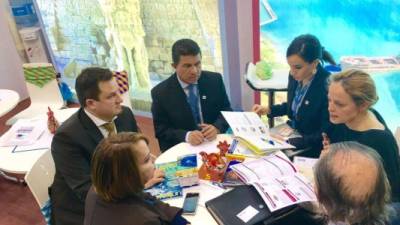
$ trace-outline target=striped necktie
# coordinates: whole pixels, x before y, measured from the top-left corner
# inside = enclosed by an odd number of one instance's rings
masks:
[[[116,133],[116,128],[114,123],[113,121],[111,122],[106,123],[100,126],[104,127],[107,130],[108,134],[108,136],[113,135],[117,134]]]
[[[187,100],[189,104],[196,124],[199,124],[200,122],[199,102],[199,100],[197,94],[196,96],[195,90],[196,84],[190,84],[188,87],[188,93]]]

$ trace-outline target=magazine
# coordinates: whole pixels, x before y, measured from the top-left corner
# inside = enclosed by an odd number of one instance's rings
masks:
[[[165,177],[164,181],[151,188],[144,190],[159,199],[163,199],[175,197],[182,196],[182,188],[188,186],[196,185],[199,181],[197,171],[197,157],[194,153],[189,155],[179,157],[177,161],[169,162],[156,165],[157,168],[165,172]]]
[[[236,173],[241,180],[247,184],[254,186],[267,205],[271,212],[281,209],[285,207],[303,202],[312,201],[316,201],[316,196],[314,192],[312,184],[302,175],[298,171],[296,167],[281,151],[251,161],[238,164],[232,166],[232,170]]]
[[[264,155],[278,150],[285,149],[289,149],[296,148],[283,140],[279,140],[270,136],[268,127],[262,122],[260,118],[256,113],[252,112],[234,112],[222,111],[222,114],[230,126],[236,139],[238,139],[240,143],[244,144],[246,146],[256,154],[259,155]]]

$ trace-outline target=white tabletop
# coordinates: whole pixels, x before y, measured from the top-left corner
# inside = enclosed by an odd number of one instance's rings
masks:
[[[6,89],[0,89],[0,117],[4,115],[13,109],[18,103],[20,98],[19,94],[15,91]]]
[[[213,185],[209,182],[200,180],[200,185],[183,189],[183,196],[188,192],[196,192],[200,193],[200,197],[196,213],[195,215],[183,215],[193,225],[201,225],[205,224],[210,225],[217,225],[217,223],[209,213],[204,204],[207,201],[218,196],[226,191],[226,190],[220,188]],[[210,142],[206,142],[198,146],[192,146],[187,143],[181,143],[171,148],[158,157],[155,164],[165,163],[166,162],[176,161],[178,156],[196,153],[198,157],[198,168],[201,164],[201,159],[197,153],[202,151],[211,152],[215,152],[219,151],[217,147],[218,141],[222,141],[227,140],[228,143],[231,143],[232,139],[230,135],[219,134],[216,140]],[[183,197],[178,198],[168,199],[163,201],[177,207],[183,207]]]
[[[262,80],[256,76],[256,68],[254,64],[250,63],[247,66],[247,70],[245,76],[248,81],[256,88],[260,90],[266,90],[264,91],[273,90],[285,90],[287,87],[288,83],[288,79],[289,69],[273,69],[271,78],[267,80]]]
[[[0,147],[0,170],[7,172],[18,174],[24,174],[28,172],[40,156],[45,153],[47,149],[35,150],[32,151],[18,152],[13,153],[13,151],[14,147]]]

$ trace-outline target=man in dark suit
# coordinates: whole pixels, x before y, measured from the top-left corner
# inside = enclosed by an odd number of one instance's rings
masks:
[[[165,151],[169,148],[181,142],[187,142],[193,145],[199,145],[205,140],[211,140],[215,139],[218,133],[225,132],[228,126],[220,111],[232,111],[224,86],[221,74],[201,70],[201,52],[197,43],[189,39],[181,39],[174,43],[172,47],[172,55],[173,61],[172,65],[175,69],[175,73],[152,89],[151,93],[152,97],[152,112],[156,136],[159,142],[161,151]]]
[[[138,128],[132,111],[128,108],[121,105],[122,99],[118,91],[118,86],[112,75],[111,70],[100,68],[87,68],[81,72],[76,81],[76,89],[81,108],[58,128],[52,142],[51,151],[55,163],[56,171],[50,194],[51,200],[53,217],[55,224],[60,225],[69,224],[67,225],[83,224],[84,216],[84,202],[88,191],[91,185],[90,168],[92,155],[97,145],[104,137],[117,132],[129,131],[137,132]],[[154,179],[147,185],[150,186],[160,179]]]

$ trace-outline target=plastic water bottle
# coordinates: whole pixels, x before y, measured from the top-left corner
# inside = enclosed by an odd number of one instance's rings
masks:
[[[9,0],[10,5],[12,13],[14,16],[16,23],[17,24],[24,27],[30,27],[35,25],[38,21],[38,20],[34,6],[32,0]]]

